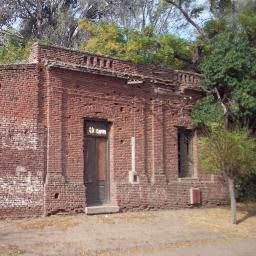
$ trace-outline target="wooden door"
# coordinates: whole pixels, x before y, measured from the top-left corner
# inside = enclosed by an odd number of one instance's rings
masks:
[[[98,205],[102,204],[107,203],[109,199],[108,164],[108,143],[107,138],[97,137],[86,137],[85,150],[86,154],[85,161],[85,175],[86,179],[85,181],[86,185],[87,205]]]

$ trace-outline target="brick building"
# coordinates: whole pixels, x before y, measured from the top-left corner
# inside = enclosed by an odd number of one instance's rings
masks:
[[[203,174],[197,164],[196,132],[192,129],[190,116],[192,106],[202,95],[200,74],[170,70],[148,65],[136,65],[126,61],[66,49],[34,44],[26,64],[0,65],[0,217],[16,217],[44,215],[62,212],[99,212],[186,207],[198,203],[205,205],[225,204],[227,196],[226,186],[220,177]]]

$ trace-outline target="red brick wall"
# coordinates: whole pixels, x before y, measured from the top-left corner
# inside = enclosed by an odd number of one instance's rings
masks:
[[[200,95],[187,91],[185,95],[178,90],[172,92],[169,86],[148,82],[136,85],[129,85],[122,79],[56,68],[48,69],[44,61],[51,60],[74,63],[81,65],[90,65],[92,55],[56,48],[36,46],[33,47],[29,60],[37,64],[15,65],[0,68],[0,97],[1,101],[0,116],[0,216],[26,216],[64,212],[83,212],[86,205],[86,188],[84,184],[84,118],[102,118],[112,123],[110,134],[110,179],[111,203],[120,205],[121,210],[172,208],[189,206],[189,188],[198,186],[202,192],[202,205],[213,205],[225,203],[227,196],[226,187],[222,180],[213,179],[199,171],[197,179],[178,179],[177,126],[191,127],[190,113],[192,105]],[[160,68],[140,66],[118,60],[99,57],[99,62],[93,58],[96,68],[151,75],[168,79],[175,85],[181,86],[185,85],[197,87],[200,85],[200,75],[190,73],[164,70],[161,74],[152,74]],[[136,169],[139,179],[139,184],[129,184],[129,173],[131,169],[131,139],[134,135],[136,139]]]
[[[108,70],[125,73],[131,75],[137,75],[148,76],[154,78],[160,78],[168,81],[174,84],[182,85],[183,84],[191,85],[197,87],[201,85],[202,75],[191,72],[185,71],[180,71],[172,70],[153,65],[138,65],[128,61],[113,58],[97,55],[91,53],[72,50],[64,48],[42,45],[37,43],[33,45],[31,53],[29,59],[30,62],[42,62],[51,60],[66,63],[71,63],[79,65],[100,68],[104,70]]]
[[[227,191],[222,181],[214,183],[209,176],[198,174],[199,179],[178,179],[177,132],[176,126],[181,126],[191,127],[190,110],[194,100],[184,96],[157,96],[150,84],[136,85],[127,85],[124,80],[77,72],[57,69],[52,69],[50,73],[50,85],[55,103],[52,119],[56,121],[59,117],[58,123],[61,127],[55,125],[53,135],[63,139],[52,148],[62,156],[54,156],[55,166],[50,172],[58,172],[66,182],[67,189],[63,193],[61,207],[65,208],[67,204],[73,209],[80,209],[79,204],[84,207],[82,203],[85,197],[83,193],[84,162],[83,153],[84,139],[83,122],[84,118],[94,118],[105,119],[112,123],[110,139],[111,143],[110,163],[111,183],[111,195],[112,203],[117,203],[122,210],[149,209],[186,207],[190,205],[189,188],[194,187],[201,187],[203,205],[213,205],[226,203]],[[129,173],[131,169],[131,136],[136,136],[136,170],[140,180],[139,184],[129,184]],[[73,184],[80,184],[72,201],[64,199],[69,197],[69,187]],[[57,200],[53,200],[52,206],[48,208],[49,212],[58,211]],[[53,193],[52,186],[47,191]]]
[[[44,168],[42,144],[40,129],[38,122],[39,111],[38,110],[38,88],[37,65],[11,65],[0,67],[0,100],[1,104],[0,109],[0,217],[11,216],[18,217],[32,215],[40,215],[43,211],[43,176]]]

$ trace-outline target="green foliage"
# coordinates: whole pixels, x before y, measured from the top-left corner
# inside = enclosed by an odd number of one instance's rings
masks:
[[[256,112],[256,49],[251,46],[247,36],[242,31],[226,31],[216,36],[215,36],[208,46],[211,50],[210,54],[204,58],[200,66],[205,78],[203,83],[208,90],[218,89],[221,95],[222,102],[224,103],[235,120],[246,120],[251,119],[255,116]]]
[[[83,44],[82,45],[81,49],[94,53],[102,54],[103,55],[119,57],[123,55],[126,40],[125,36],[127,35],[113,23],[106,24],[108,23],[94,23],[87,20],[82,20],[79,24],[80,29],[85,29],[90,36],[90,39]]]
[[[197,105],[194,116],[196,124],[202,121],[202,113],[209,111],[210,118],[214,112],[216,99],[226,107],[228,113],[226,116],[232,123],[236,122],[245,127],[249,127],[252,132],[256,132],[256,124],[254,120],[256,113],[256,29],[256,14],[254,10],[238,6],[236,12],[231,16],[227,14],[211,20],[207,22],[204,27],[204,31],[206,35],[206,39],[198,39],[196,45],[200,45],[201,53],[199,67],[205,78],[204,85],[209,93],[209,95],[214,95],[214,99],[211,103],[207,101]],[[206,116],[205,124],[209,125],[209,121]],[[216,94],[216,88],[218,90],[220,98]],[[208,102],[208,106],[204,105]],[[215,2],[222,3],[220,1]]]
[[[255,48],[256,42],[256,12],[254,11],[244,11],[246,12],[242,12],[239,16],[239,22],[243,28],[247,35],[251,43]]]
[[[186,62],[190,62],[192,54],[190,46],[188,42],[173,35],[163,35],[159,36],[155,34],[152,28],[148,27],[141,31],[118,28],[114,23],[93,23],[86,20],[80,21],[80,28],[85,29],[91,38],[83,44],[81,48],[83,50],[91,52],[130,60],[136,63],[163,65],[175,68],[183,68]]]
[[[245,175],[241,177],[237,177],[236,182],[236,187],[235,185],[237,198],[240,201],[246,202],[247,201],[256,201],[256,172]],[[255,168],[256,170],[256,167]]]
[[[224,117],[222,108],[219,103],[217,103],[212,95],[211,95],[204,98],[200,101],[193,107],[192,116],[193,124],[196,126],[203,126],[205,125],[209,127],[216,125],[214,124],[223,123]]]
[[[226,28],[227,30],[228,23],[226,19],[225,18],[221,18],[221,19],[207,21],[204,27],[204,30],[207,35],[208,38],[213,38],[221,33],[225,32]]]
[[[14,37],[9,37],[7,38],[6,39],[6,43],[2,46],[0,46],[0,64],[18,63],[22,62],[27,59],[28,55],[29,57],[30,50],[32,43],[28,42],[28,43],[22,41]]]
[[[213,14],[217,17],[223,17],[225,15],[229,14],[232,10],[232,1],[230,0],[211,0],[210,3],[210,9]]]
[[[204,136],[199,139],[200,151],[200,162],[203,168],[207,171],[211,173],[218,174],[223,174],[229,178],[233,178],[251,173],[255,171],[256,161],[255,154],[256,156],[256,142],[255,138],[249,136],[248,131],[241,129],[237,129],[229,130],[221,126],[217,126],[213,128],[208,132]]]

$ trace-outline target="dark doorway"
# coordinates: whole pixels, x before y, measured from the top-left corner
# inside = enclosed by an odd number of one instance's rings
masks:
[[[108,169],[109,161],[108,138],[108,125],[106,122],[92,121],[87,121],[85,125],[85,180],[87,200],[87,205],[100,205],[106,203],[108,203],[109,199],[109,167]]]

